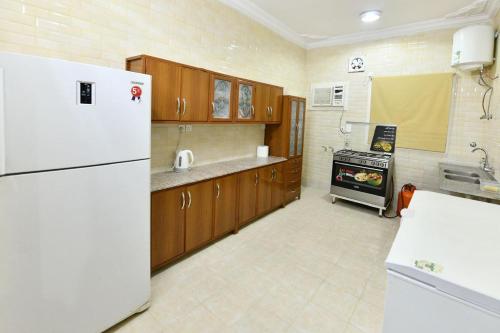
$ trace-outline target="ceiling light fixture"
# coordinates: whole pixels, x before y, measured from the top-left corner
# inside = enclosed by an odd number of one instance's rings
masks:
[[[369,10],[371,11],[366,11],[361,13],[360,16],[361,20],[366,23],[370,23],[378,20],[379,18],[380,20],[381,12],[382,11],[376,10]]]

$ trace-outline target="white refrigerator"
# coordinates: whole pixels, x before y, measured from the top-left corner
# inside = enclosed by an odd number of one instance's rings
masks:
[[[388,276],[385,303],[384,333],[500,333],[500,205],[488,203],[427,191],[415,191],[409,208],[403,214],[401,225],[386,262]]]
[[[126,71],[53,59],[16,54],[0,53],[0,332],[98,332],[108,328],[147,305],[150,295],[150,243],[149,226],[150,204],[150,107],[151,82],[150,76]]]

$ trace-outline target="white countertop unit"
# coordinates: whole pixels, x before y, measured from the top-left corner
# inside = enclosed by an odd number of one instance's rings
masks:
[[[399,231],[386,262],[387,268],[437,289],[500,315],[500,205],[493,204],[426,191],[416,191],[409,207],[405,212]],[[427,262],[430,268],[417,268],[423,261]]]

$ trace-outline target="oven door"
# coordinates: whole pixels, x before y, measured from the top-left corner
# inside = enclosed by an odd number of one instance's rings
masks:
[[[333,161],[332,178],[331,182],[332,186],[336,186],[379,196],[384,197],[386,193],[386,187],[388,175],[388,169],[383,169],[368,167],[363,165],[353,164],[337,161]]]

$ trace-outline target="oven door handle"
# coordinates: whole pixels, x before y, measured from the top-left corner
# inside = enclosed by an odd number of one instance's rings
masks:
[[[380,169],[373,168],[359,164],[350,164],[342,162],[336,161],[334,161],[335,164],[348,166],[352,167],[368,169],[377,171],[382,172],[384,172],[384,170]]]

